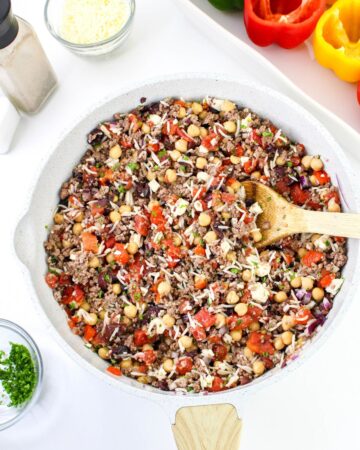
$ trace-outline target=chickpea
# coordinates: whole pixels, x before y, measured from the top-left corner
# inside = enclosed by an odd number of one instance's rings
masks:
[[[170,328],[174,326],[175,322],[175,318],[169,315],[170,314],[165,314],[162,319],[163,322],[166,327]]]
[[[169,358],[167,359],[165,359],[163,363],[163,367],[166,372],[169,373],[173,370],[174,364],[173,360]]]
[[[62,240],[62,244],[63,248],[70,248],[72,245],[70,241],[68,240]]]
[[[315,171],[317,171],[322,170],[324,166],[323,163],[320,158],[314,157],[313,157],[310,163],[310,167]]]
[[[252,274],[251,270],[247,269],[245,269],[242,273],[242,277],[243,281],[248,282],[252,279]]]
[[[151,129],[149,125],[144,123],[145,124],[143,124],[141,129],[144,134],[146,134],[150,133]]]
[[[221,106],[221,111],[224,112],[229,112],[234,110],[236,106],[234,103],[228,100],[224,100]]]
[[[235,307],[235,311],[239,316],[243,316],[247,313],[248,309],[248,305],[245,303],[238,303]]]
[[[312,296],[315,301],[320,302],[322,300],[323,300],[325,294],[323,289],[321,288],[315,287],[312,291]]]
[[[143,352],[149,350],[153,350],[153,346],[149,344],[146,344],[142,346],[142,350]]]
[[[307,277],[301,277],[301,284],[302,288],[308,291],[312,290],[313,288],[314,282],[311,278]]]
[[[127,205],[121,205],[119,209],[119,213],[122,214],[131,212],[132,210],[131,206]]]
[[[144,376],[139,376],[137,379],[138,382],[142,384],[148,384],[150,382],[149,377],[142,375]]]
[[[278,156],[276,160],[276,164],[279,166],[284,166],[286,163],[286,159],[282,156]]]
[[[185,153],[187,151],[188,145],[187,141],[186,140],[181,138],[175,142],[175,149],[182,153]]]
[[[276,350],[282,350],[285,346],[284,342],[282,338],[283,337],[276,337],[274,341],[274,346]]]
[[[237,128],[237,126],[235,122],[233,121],[227,121],[223,124],[225,129],[228,133],[235,133]]]
[[[301,162],[303,166],[307,169],[309,169],[311,164],[311,160],[314,158],[310,155],[306,155],[302,158]]]
[[[84,318],[84,322],[88,325],[92,326],[96,325],[98,318],[96,314],[94,313],[88,313]]]
[[[106,260],[110,265],[114,260],[114,255],[112,253],[108,253],[106,256]]]
[[[217,313],[215,317],[216,318],[215,327],[219,329],[219,328],[223,327],[226,323],[226,318],[223,314],[219,313]]]
[[[208,214],[203,212],[201,213],[200,214],[198,220],[200,226],[205,227],[209,226],[211,222],[211,216]]]
[[[62,214],[58,213],[57,212],[54,216],[54,220],[55,224],[62,224],[64,221],[64,216]]]
[[[237,258],[236,252],[235,251],[231,251],[226,254],[226,259],[230,262],[235,262]]]
[[[231,291],[227,294],[226,298],[226,302],[231,305],[233,305],[239,302],[240,298],[239,297],[235,291]]]
[[[109,154],[110,158],[115,159],[119,159],[122,153],[122,151],[119,145],[115,145],[110,149]]]
[[[129,254],[134,255],[138,252],[139,248],[137,244],[134,242],[129,242],[127,245],[126,250],[127,250]]]
[[[293,317],[289,315],[284,315],[282,318],[282,327],[284,331],[286,331],[294,327],[296,323],[294,317]]]
[[[93,258],[91,258],[88,264],[90,268],[98,268],[100,265],[99,257],[98,259],[95,255]]]
[[[293,278],[290,282],[291,287],[296,288],[300,288],[301,284],[301,277],[297,277]]]
[[[128,370],[133,366],[132,361],[131,359],[125,359],[123,360],[122,360],[120,364],[120,368],[124,370]]]
[[[169,183],[171,184],[176,182],[177,178],[177,174],[175,170],[173,169],[167,169],[165,173],[165,180]]]
[[[161,282],[160,282],[157,289],[160,296],[165,296],[169,294],[170,294],[171,290],[171,286],[169,282],[167,281],[163,281]]]
[[[126,325],[130,325],[131,323],[131,322],[130,318],[129,318],[125,316],[124,315],[121,319],[122,323]]]
[[[261,173],[260,171],[256,171],[251,174],[251,179],[258,180],[261,178]]]
[[[136,306],[131,304],[132,305],[129,305],[125,306],[124,311],[125,316],[131,319],[135,318],[137,315],[137,310]]]
[[[234,181],[236,182],[233,182],[231,186],[234,192],[234,193],[238,192],[241,187],[241,183],[238,181]]]
[[[214,231],[210,231],[205,234],[204,239],[206,243],[210,244],[216,241],[217,240],[217,236],[215,232]]]
[[[253,321],[255,322],[251,322],[249,326],[250,331],[258,331],[260,328],[260,323],[257,321]]]
[[[99,318],[102,320],[106,319],[105,318],[106,312],[105,310],[101,310],[99,313]]]
[[[245,357],[249,359],[251,359],[254,355],[252,351],[247,347],[245,347],[243,351]]]
[[[121,292],[122,291],[121,286],[119,283],[116,283],[112,285],[112,289],[114,294],[117,295],[119,295]]]
[[[242,331],[240,330],[234,330],[230,332],[230,335],[233,340],[233,341],[238,342],[242,339]]]
[[[187,133],[192,137],[196,137],[200,136],[200,128],[197,126],[193,124],[191,124],[187,129]]]
[[[287,296],[286,292],[282,291],[280,291],[275,294],[274,298],[277,303],[281,303],[287,300],[288,297]]]
[[[156,178],[156,174],[154,172],[150,171],[148,171],[146,175],[147,180],[150,181],[154,180]]]
[[[319,234],[313,234],[311,237],[311,241],[314,245],[316,241],[317,240],[322,236]]]
[[[297,253],[300,259],[301,258],[307,253],[307,250],[304,248],[300,248],[297,252]]]
[[[197,102],[193,102],[191,106],[192,110],[194,114],[199,115],[203,110],[203,108],[201,104]]]
[[[208,130],[204,127],[200,127],[200,137],[204,138],[205,137],[208,135]]]
[[[282,333],[281,338],[284,344],[286,345],[290,345],[292,343],[293,333],[289,331],[286,331]]]
[[[179,117],[177,118],[182,118],[186,117],[186,109],[184,107],[180,107],[177,115]]]
[[[90,311],[90,304],[86,302],[82,303],[80,307],[82,307],[80,308],[88,312]]]
[[[254,362],[252,368],[255,374],[255,375],[259,376],[263,374],[265,371],[265,365],[262,361],[258,360]]]
[[[100,358],[104,359],[108,359],[109,357],[109,349],[106,347],[102,347],[98,349],[98,354],[100,357]]]
[[[159,206],[159,202],[154,200],[151,200],[148,205],[149,212],[150,210],[151,212],[153,208],[157,206]]]
[[[231,155],[230,158],[230,162],[234,165],[236,165],[240,163],[241,162],[241,158],[237,156],[233,155]]]
[[[182,240],[180,236],[179,235],[175,235],[173,238],[173,244],[177,247],[181,246],[182,244]]]
[[[225,211],[224,210],[221,214],[223,219],[227,221],[228,220],[231,218],[231,214],[229,212]]]
[[[331,198],[329,202],[328,203],[328,211],[331,212],[341,212],[341,210],[340,205],[333,199],[335,198]]]
[[[84,219],[84,214],[83,212],[79,212],[75,217],[75,222],[79,223],[83,221]]]
[[[255,230],[251,232],[252,237],[255,243],[256,242],[260,242],[262,239],[262,234],[259,230]]]
[[[191,337],[187,336],[181,336],[179,339],[179,344],[185,348],[185,349],[189,349],[193,344],[193,341]]]
[[[113,200],[114,203],[117,203],[119,200],[119,196],[118,195],[114,195]]]
[[[170,156],[173,161],[177,161],[181,158],[181,154],[178,150],[174,150],[169,152]]]
[[[113,210],[115,211],[111,211],[111,214],[110,212],[109,217],[112,223],[116,223],[120,221],[121,217],[121,214],[117,211]]]
[[[74,234],[76,235],[80,235],[82,232],[83,228],[81,224],[79,223],[75,223],[77,224],[74,224],[72,229]]]
[[[313,175],[312,174],[309,178],[310,182],[311,182],[312,186],[318,186],[319,184],[319,182],[317,178]]]
[[[205,168],[207,164],[207,160],[203,157],[198,157],[196,161],[196,168],[201,169]]]

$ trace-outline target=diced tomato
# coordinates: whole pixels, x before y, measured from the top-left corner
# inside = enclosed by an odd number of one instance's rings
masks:
[[[85,294],[83,290],[77,285],[73,285],[75,286],[68,286],[64,289],[62,297],[62,302],[67,305],[73,302],[75,302],[79,305],[83,302],[85,298]]]
[[[110,236],[110,238],[109,236],[105,242],[105,245],[106,249],[111,248],[113,248],[115,246],[116,242],[116,240],[114,236]]]
[[[121,141],[121,147],[127,148],[131,148],[132,147],[132,143],[130,138],[127,138],[123,137]]]
[[[113,253],[115,261],[116,261],[119,263],[124,265],[128,263],[130,259],[130,256],[126,249],[124,244],[118,243],[116,243],[114,247],[115,249],[115,251]]]
[[[267,369],[269,370],[273,368],[274,367],[274,363],[273,362],[270,358],[266,357],[262,357],[262,360],[266,368]]]
[[[194,198],[196,195],[197,200],[202,199],[205,195],[206,193],[206,189],[203,187],[199,188],[195,188],[192,190],[192,194]]]
[[[137,215],[135,216],[134,225],[135,231],[141,235],[142,236],[147,236],[148,232],[149,232],[150,222],[148,218],[143,216],[144,215]]]
[[[235,202],[236,198],[236,195],[228,193],[222,192],[221,194],[221,198],[223,202],[229,204]]]
[[[84,251],[93,253],[97,253],[98,251],[98,243],[97,238],[94,233],[87,232],[83,232],[82,235],[82,240]]]
[[[248,310],[247,314],[248,314],[253,318],[251,319],[256,320],[262,316],[263,312],[264,311],[260,308],[259,307],[250,305],[248,308]]]
[[[328,287],[335,278],[335,274],[329,272],[323,275],[319,282],[319,286],[323,288],[324,288]]]
[[[61,286],[66,286],[70,284],[71,283],[71,279],[70,275],[63,272],[64,273],[61,273],[58,280],[58,284]]]
[[[149,150],[152,152],[156,153],[160,151],[160,144],[157,142],[153,143],[149,143],[148,146]]]
[[[213,132],[212,132],[202,139],[201,145],[211,151],[214,151],[218,149],[219,138],[217,134]]]
[[[216,360],[223,361],[227,355],[228,352],[226,346],[221,344],[215,344],[213,347],[214,356]]]
[[[179,359],[176,365],[176,372],[180,375],[184,375],[192,370],[193,364],[192,359],[189,357],[183,357]]]
[[[141,329],[138,329],[134,331],[134,345],[138,347],[140,347],[144,345],[149,343],[149,339],[145,331]]]
[[[194,249],[194,254],[198,256],[205,256],[206,254],[205,248],[200,245],[197,245]]]
[[[156,361],[157,355],[156,357],[156,352],[153,350],[147,350],[143,352],[143,356],[141,356],[141,360],[145,362],[145,364],[150,365]]]
[[[249,326],[254,320],[249,314],[247,314],[241,317],[236,314],[233,314],[227,318],[227,325],[230,331],[238,331],[243,330]]]
[[[173,244],[173,242],[171,242],[167,245],[165,244],[167,247],[167,251],[166,249],[167,256],[168,256],[173,259],[180,259],[181,255],[181,249]]]
[[[212,335],[214,336],[209,336],[208,341],[210,342],[208,343],[216,344],[221,343],[222,339],[222,336],[218,335]]]
[[[175,106],[176,105],[178,105],[182,107],[186,107],[187,106],[185,102],[182,100],[178,100],[180,99],[174,101]]]
[[[187,300],[182,300],[179,305],[179,310],[180,314],[186,314],[190,311],[192,310],[191,304],[189,300],[185,299]]]
[[[206,333],[205,329],[201,326],[198,326],[194,328],[191,328],[191,332],[194,338],[198,341],[204,341],[206,338]]]
[[[239,157],[243,156],[244,152],[244,151],[243,147],[239,144],[238,144],[235,149],[234,154],[234,155]]]
[[[194,139],[189,136],[184,130],[177,127],[176,134],[180,137],[186,141],[190,143],[194,142]]]
[[[246,174],[251,174],[255,169],[257,165],[257,160],[255,159],[250,159],[243,164],[243,168]]]
[[[218,376],[215,376],[213,380],[212,385],[208,390],[211,392],[218,392],[223,390],[224,388],[224,386],[222,378]]]
[[[104,337],[101,333],[97,333],[93,338],[92,340],[92,344],[96,346],[101,346],[105,345],[106,342]]]
[[[163,125],[162,130],[162,134],[170,136],[171,135],[175,135],[177,130],[177,124],[174,124],[172,120],[169,120]]]
[[[294,256],[289,253],[284,252],[284,259],[287,265],[289,265],[294,262]]]
[[[102,175],[99,180],[99,181],[101,185],[105,185],[106,183],[114,181],[114,174],[113,170],[109,169],[104,169],[106,170],[102,173],[100,174]]]
[[[289,193],[290,191],[290,187],[286,182],[285,180],[281,179],[275,185],[277,191],[281,194]]]
[[[255,353],[260,354],[267,353],[271,355],[274,354],[275,349],[271,341],[271,335],[265,334],[255,331],[250,333],[249,337],[246,344],[249,349]]]
[[[315,264],[319,262],[323,257],[324,256],[322,252],[320,252],[313,250],[309,250],[302,258],[301,260],[302,264],[306,265],[307,267],[311,267],[312,264]]]
[[[152,209],[150,215],[150,219],[151,223],[155,225],[157,227],[158,231],[165,231],[165,226],[167,222],[163,215],[163,210],[161,206],[159,205],[155,205]]]
[[[320,171],[314,171],[313,174],[317,180],[320,185],[323,185],[329,183],[331,180],[329,176],[326,171],[322,170],[318,170]]]
[[[137,371],[141,373],[146,373],[148,370],[148,366],[145,364],[141,364],[137,367]]]
[[[231,188],[231,185],[237,181],[235,178],[228,178],[226,181],[226,186],[230,186]]]
[[[194,317],[196,321],[200,323],[203,327],[207,329],[214,325],[216,321],[216,317],[215,314],[211,314],[206,308],[202,308]]]
[[[194,285],[197,290],[205,289],[207,285],[207,279],[204,277],[198,277],[195,281]]]
[[[299,156],[295,155],[291,157],[291,163],[294,165],[292,166],[296,166],[300,165],[301,160]]]
[[[336,203],[340,204],[340,197],[338,191],[331,191],[325,195],[325,199],[327,203],[328,202],[333,198]]]
[[[58,285],[59,281],[59,276],[53,273],[48,272],[45,277],[45,280],[48,286],[52,289],[53,289]]]
[[[85,325],[84,330],[84,338],[87,342],[88,341],[92,340],[96,334],[96,329],[93,327],[89,325]]]
[[[252,129],[251,136],[251,140],[255,142],[259,145],[262,146],[262,138],[261,136],[256,129]]]
[[[313,318],[312,314],[310,310],[305,308],[300,308],[297,312],[295,316],[295,321],[297,324],[301,324],[303,325],[307,323],[311,318]]]
[[[122,374],[121,370],[120,369],[120,368],[112,366],[109,366],[106,370],[110,373],[115,376],[121,376]]]
[[[243,294],[241,298],[241,302],[244,303],[248,303],[251,297],[251,293],[249,289],[245,288],[247,289],[244,289]],[[250,255],[245,255],[248,256]]]
[[[293,184],[290,189],[290,192],[291,198],[295,204],[299,205],[303,205],[304,204],[309,200],[310,196],[309,192],[305,190],[302,189],[299,184]]]
[[[91,203],[91,214],[92,216],[101,215],[104,213],[105,209],[105,208],[101,206],[97,203],[93,203],[92,205]]]

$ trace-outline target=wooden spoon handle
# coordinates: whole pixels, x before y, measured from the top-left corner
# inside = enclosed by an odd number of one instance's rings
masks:
[[[181,450],[239,450],[240,433],[242,423],[238,416],[235,407],[229,404],[221,404],[219,405],[213,405],[189,407],[184,407],[177,411],[176,418],[176,422],[172,427],[178,449]]]
[[[298,222],[298,232],[303,232],[325,234],[333,236],[337,236],[353,238],[360,238],[360,214],[338,213],[316,212],[303,210],[302,220]]]

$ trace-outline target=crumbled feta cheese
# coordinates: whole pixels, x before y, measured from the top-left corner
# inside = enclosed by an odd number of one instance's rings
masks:
[[[227,334],[226,333],[223,337],[223,341],[228,344],[231,344],[232,340],[232,339],[231,335]]]
[[[220,246],[222,251],[225,256],[231,249],[232,248],[230,244],[227,240],[223,239],[221,242]]]
[[[197,176],[197,180],[200,182],[207,182],[209,180],[210,176],[208,173],[201,171],[202,172],[198,172]]]
[[[189,202],[186,200],[182,198],[179,198],[175,204],[174,213],[175,216],[180,216],[186,213],[187,209],[188,205],[189,207]]]
[[[261,303],[265,303],[269,297],[270,294],[269,291],[264,284],[260,283],[254,283],[249,287],[252,298],[254,300]]]
[[[201,201],[198,200],[194,202],[194,209],[199,212],[203,211],[203,206],[201,202]]]
[[[240,124],[241,131],[246,131],[250,129],[250,124],[252,121],[251,114],[249,114],[243,119],[241,119]]]
[[[214,356],[214,354],[212,350],[210,349],[203,349],[201,353],[202,356],[207,359],[212,359]]]
[[[269,262],[265,262],[261,261],[257,255],[249,255],[246,259],[248,264],[252,266],[255,274],[259,277],[263,277],[269,275],[269,274],[271,270],[271,266]]]
[[[151,180],[148,184],[152,192],[157,192],[159,190],[160,186],[160,184],[154,179],[152,180]]]
[[[326,292],[330,293],[331,295],[335,295],[340,289],[341,288],[344,281],[344,279],[342,278],[334,278],[328,287],[326,287]]]
[[[235,384],[239,379],[239,377],[237,373],[234,374],[229,378],[227,383],[226,386],[227,387],[229,387]]]
[[[213,376],[209,375],[200,374],[200,379],[199,379],[202,389],[205,389],[211,387],[213,382],[214,378]]]
[[[221,111],[222,106],[225,100],[221,99],[212,98],[211,100],[210,98],[210,106],[218,111]]]
[[[199,153],[202,154],[208,154],[208,150],[205,146],[201,145],[200,145],[198,149]]]
[[[325,251],[330,249],[331,247],[331,239],[329,235],[323,235],[314,241],[314,243],[315,247],[321,250]]]
[[[255,202],[249,209],[250,213],[255,214],[253,215],[258,215],[262,213],[263,211],[261,207],[258,202]]]
[[[149,324],[148,330],[148,334],[151,334],[154,329],[156,330],[155,334],[163,334],[166,329],[166,327],[163,322],[162,319],[158,318],[153,318]]]
[[[149,117],[149,121],[151,121],[154,125],[158,125],[161,121],[161,117],[159,115],[155,114],[151,114]]]

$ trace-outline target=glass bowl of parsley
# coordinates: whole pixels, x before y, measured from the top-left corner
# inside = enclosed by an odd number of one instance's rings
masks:
[[[41,389],[43,372],[43,365],[41,355],[36,344],[29,334],[19,326],[14,323],[0,318],[0,431],[14,424],[29,411],[36,402]]]

